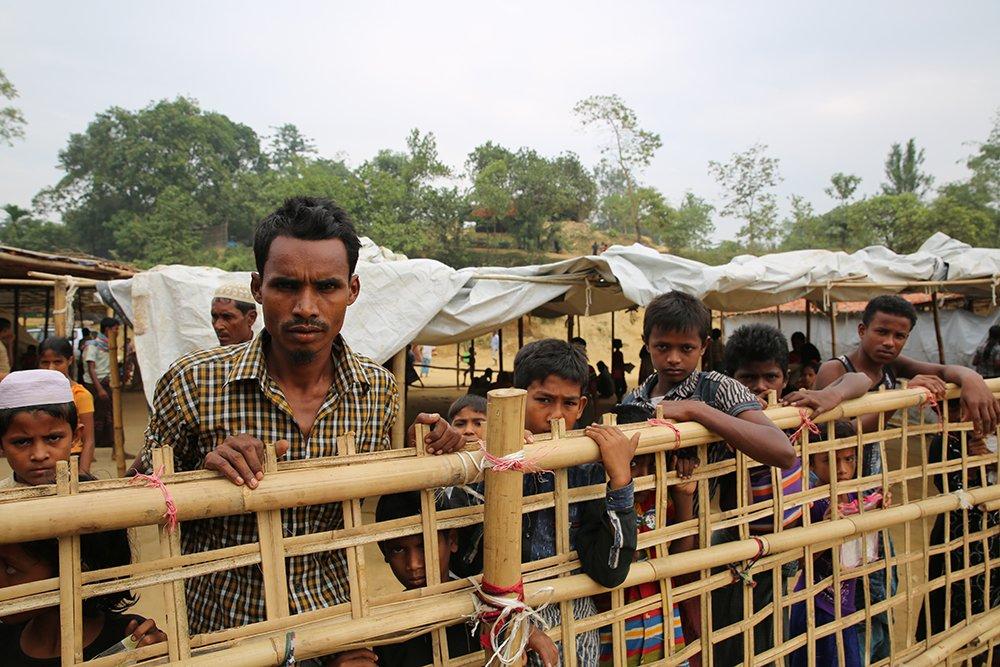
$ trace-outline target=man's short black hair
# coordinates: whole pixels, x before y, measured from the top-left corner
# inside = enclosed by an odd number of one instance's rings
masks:
[[[862,323],[866,326],[870,324],[876,313],[880,312],[909,319],[911,323],[911,328],[916,325],[917,317],[917,313],[913,305],[905,299],[897,295],[880,295],[870,300],[863,311],[862,318]]]
[[[353,224],[346,211],[329,199],[319,197],[301,196],[286,199],[282,206],[259,222],[256,228],[253,246],[257,272],[263,274],[271,243],[279,236],[286,236],[302,240],[313,240],[340,239],[346,247],[350,275],[354,274],[361,244]]]
[[[643,324],[643,340],[647,341],[654,328],[664,332],[696,332],[703,342],[709,337],[711,329],[711,312],[699,299],[679,291],[674,290],[658,296],[646,307]]]
[[[473,411],[479,413],[486,414],[487,406],[487,400],[481,396],[474,394],[467,394],[462,396],[452,403],[448,410],[447,417],[449,422],[462,410],[467,407]]]
[[[411,491],[384,495],[380,497],[376,507],[375,516],[376,522],[380,522],[420,515],[421,511],[421,503],[419,494],[415,491]]]
[[[741,326],[730,336],[725,347],[724,362],[727,373],[732,377],[743,364],[758,362],[774,362],[781,368],[783,374],[787,376],[789,360],[788,342],[782,333],[773,326],[759,323]]]
[[[212,302],[217,301],[228,304],[231,303],[244,317],[251,311],[256,309],[256,305],[239,300],[222,297],[215,297]]]
[[[17,415],[26,412],[42,412],[53,418],[66,421],[75,435],[79,416],[74,402],[56,404],[43,404],[39,405],[0,409],[0,439],[4,436]]]
[[[589,373],[586,357],[579,348],[565,341],[549,338],[529,343],[518,352],[514,360],[514,388],[526,389],[535,381],[543,382],[549,376],[554,375],[567,381],[580,385],[581,393],[585,391],[589,378]]]
[[[797,331],[792,334],[790,339],[793,343],[796,341],[800,341],[805,342],[806,338],[804,333],[800,331]]]
[[[11,327],[11,321],[6,318],[0,317],[0,331],[4,331]]]
[[[117,319],[112,317],[104,317],[100,322],[100,330],[102,334],[106,334],[110,329],[116,326],[120,326],[121,322]]]

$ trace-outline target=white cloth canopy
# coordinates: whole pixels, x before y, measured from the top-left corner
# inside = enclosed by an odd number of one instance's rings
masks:
[[[639,244],[612,247],[600,255],[579,257],[545,265],[454,269],[434,260],[405,258],[364,239],[357,271],[362,285],[359,300],[349,308],[342,333],[354,349],[382,363],[409,342],[434,345],[452,343],[476,337],[527,314],[551,317],[562,315],[593,315],[647,304],[657,295],[676,288],[702,299],[710,308],[730,312],[753,311],[805,297],[820,299],[826,291],[834,300],[864,300],[880,293],[901,291],[907,282],[978,278],[993,279],[1000,271],[1000,250],[971,248],[940,233],[930,238],[916,253],[901,256],[884,247],[868,247],[853,253],[811,250],[738,257],[719,267],[659,252]],[[250,282],[248,273],[228,273],[215,268],[176,266],[156,267],[131,278],[98,285],[104,300],[117,308],[134,324],[138,359],[150,397],[156,380],[176,358],[188,352],[216,345],[209,314],[211,295],[220,283],[236,280]],[[846,281],[859,287],[837,287]],[[967,342],[974,337],[971,333],[960,337]]]

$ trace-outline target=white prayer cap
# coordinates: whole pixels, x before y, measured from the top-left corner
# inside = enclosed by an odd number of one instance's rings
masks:
[[[40,369],[11,372],[0,383],[0,409],[18,408],[39,405],[72,403],[74,399],[70,383],[66,376],[57,371]]]
[[[255,304],[255,300],[251,292],[248,284],[239,282],[227,282],[219,285],[213,294],[213,298],[229,299],[249,304]]]

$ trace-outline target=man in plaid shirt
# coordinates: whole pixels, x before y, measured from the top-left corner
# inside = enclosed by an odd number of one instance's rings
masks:
[[[392,375],[376,362],[352,352],[340,334],[347,307],[356,300],[361,286],[355,271],[360,242],[345,212],[329,200],[307,197],[289,198],[281,208],[260,222],[255,232],[254,249],[257,271],[251,278],[252,295],[263,308],[264,331],[248,343],[192,353],[176,360],[157,384],[145,445],[132,468],[139,471],[150,471],[152,447],[173,445],[176,470],[213,469],[238,485],[256,488],[263,477],[263,442],[275,442],[279,458],[302,459],[337,455],[337,436],[354,431],[358,453],[388,449],[392,424],[398,416],[397,389]],[[187,581],[188,618],[192,632],[203,633],[265,620],[263,584],[259,566],[227,570]],[[297,613],[343,603],[349,599],[346,558],[341,550],[287,558],[290,612]],[[181,535],[185,554],[223,548],[258,540],[254,515],[237,515],[184,523]],[[285,537],[343,528],[340,503],[281,510]],[[463,446],[461,434],[437,415],[420,414],[417,421],[434,427],[424,443],[429,451],[449,453]]]

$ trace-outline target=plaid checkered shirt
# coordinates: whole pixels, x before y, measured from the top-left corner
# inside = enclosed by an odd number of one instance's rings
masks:
[[[337,436],[354,431],[358,453],[389,449],[391,427],[398,413],[397,389],[393,376],[380,365],[351,351],[340,336],[332,349],[334,378],[309,435],[303,435],[293,418],[292,411],[282,391],[267,370],[264,357],[265,332],[248,343],[192,353],[174,362],[157,384],[150,422],[136,468],[150,471],[153,446],[173,445],[176,471],[201,469],[205,456],[231,435],[245,433],[270,443],[284,438],[291,444],[286,459],[304,459],[337,455]],[[188,580],[186,590],[190,630],[195,633],[204,633],[265,620],[265,607],[262,576],[258,565],[224,571]],[[340,550],[289,558],[286,562],[291,613],[298,613],[342,603],[349,599],[346,557]],[[180,531],[184,553],[202,552],[257,541],[256,516],[246,514],[186,522]],[[342,504],[333,503],[281,510],[285,537],[343,528]]]

